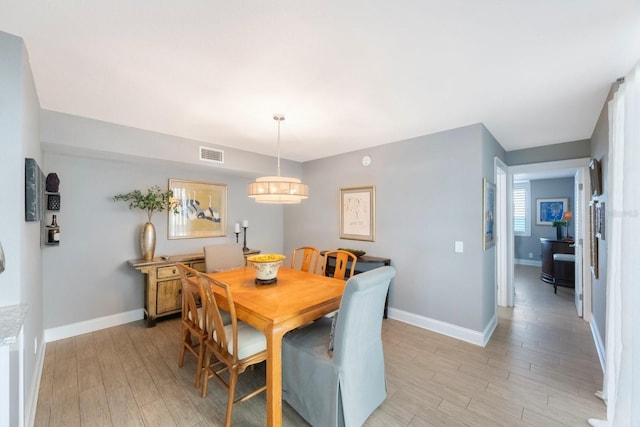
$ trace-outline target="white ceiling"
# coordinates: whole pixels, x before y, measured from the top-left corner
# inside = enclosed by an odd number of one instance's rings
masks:
[[[43,108],[275,156],[277,128],[272,113],[285,113],[286,119],[282,126],[282,157],[305,161],[476,123],[483,122],[505,149],[510,150],[590,138],[611,83],[628,72],[640,58],[640,25],[639,0],[487,0],[326,1],[110,0],[0,0],[0,30],[20,36],[25,40],[40,101]]]

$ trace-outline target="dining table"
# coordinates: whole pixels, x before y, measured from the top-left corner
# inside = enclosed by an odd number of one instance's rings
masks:
[[[272,284],[256,284],[256,273],[253,267],[242,268],[207,274],[209,276],[230,286],[237,318],[265,333],[267,348],[266,373],[266,424],[273,427],[282,425],[282,369],[288,369],[282,365],[282,338],[289,331],[304,325],[338,309],[346,283],[342,280],[280,266],[277,276],[277,282]],[[330,340],[327,335],[327,345]]]

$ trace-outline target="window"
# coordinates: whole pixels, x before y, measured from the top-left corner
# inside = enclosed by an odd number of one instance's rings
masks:
[[[519,236],[530,236],[531,234],[530,194],[530,181],[520,181],[518,182],[514,182],[513,189],[513,207],[514,235]]]

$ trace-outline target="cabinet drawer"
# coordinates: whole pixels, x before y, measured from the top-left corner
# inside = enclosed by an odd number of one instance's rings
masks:
[[[200,272],[205,272],[205,262],[203,261],[196,261],[191,264],[192,268]]]
[[[179,274],[177,266],[173,265],[174,266],[160,267],[157,270],[157,279],[166,279],[176,277],[180,276],[179,275]]]

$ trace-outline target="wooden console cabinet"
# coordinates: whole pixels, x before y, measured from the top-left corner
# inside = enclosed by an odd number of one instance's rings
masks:
[[[205,272],[205,266],[204,253],[185,255],[178,255],[166,257],[157,257],[150,261],[140,259],[128,261],[131,266],[145,275],[144,299],[146,320],[149,327],[155,326],[156,319],[175,314],[181,312],[181,282],[176,262],[182,263],[200,272]]]
[[[553,254],[557,253],[568,254],[575,254],[575,243],[571,240],[553,240],[542,238],[540,240],[541,243],[542,255],[541,280],[548,283],[555,284],[554,269]]]
[[[200,272],[205,272],[205,258],[203,253],[194,253],[196,254],[176,255],[164,257],[157,257],[150,260],[137,259],[127,261],[132,267],[144,274],[145,278],[144,296],[145,314],[148,328],[154,326],[157,319],[176,314],[181,312],[182,290],[180,277],[176,263],[182,263]],[[252,249],[244,253],[245,257],[249,255],[257,254],[261,251]]]

